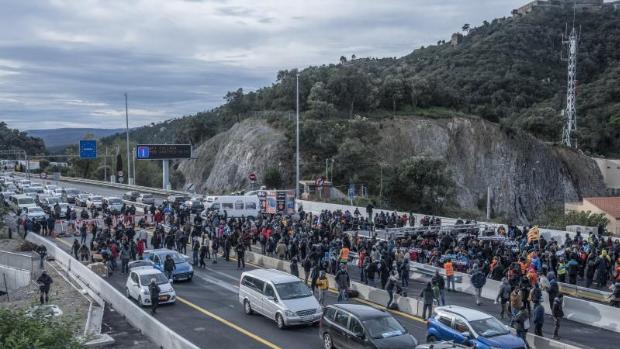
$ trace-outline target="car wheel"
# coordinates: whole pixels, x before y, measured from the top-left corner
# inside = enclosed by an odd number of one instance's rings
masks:
[[[144,306],[142,300],[141,296],[139,296],[137,301],[139,306],[142,307]]]
[[[437,338],[435,336],[431,335],[432,336],[428,336],[427,339],[427,343],[433,343],[437,341]]]
[[[131,296],[128,288],[126,286],[126,297],[131,299]]]
[[[287,326],[285,324],[283,318],[280,314],[276,314],[276,319],[277,327],[282,330],[283,329]]]
[[[324,348],[327,349],[334,349],[333,343],[331,337],[328,333],[325,333],[323,336],[323,340]]]
[[[246,315],[251,315],[253,314],[253,310],[252,309],[249,301],[247,300],[245,300],[244,303],[244,310]]]

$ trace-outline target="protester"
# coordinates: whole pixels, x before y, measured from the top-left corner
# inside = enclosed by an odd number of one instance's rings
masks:
[[[560,294],[555,298],[553,305],[552,306],[552,315],[554,319],[554,326],[553,339],[560,339],[559,334],[559,332],[561,320],[564,316],[563,307],[563,296],[564,295]]]
[[[425,287],[422,291],[419,297],[423,299],[423,314],[422,318],[427,320],[427,312],[428,310],[428,315],[429,317],[432,313],[432,309],[434,296],[431,283],[429,282],[428,282]]]
[[[151,305],[151,312],[153,315],[156,314],[156,310],[159,304],[159,295],[161,291],[160,287],[157,285],[156,281],[153,277],[150,281],[149,288],[150,297]]]
[[[39,287],[40,293],[40,304],[43,305],[44,303],[48,303],[49,299],[49,293],[51,286],[53,282],[52,278],[48,275],[47,271],[43,270],[42,273],[37,280],[37,283]]]

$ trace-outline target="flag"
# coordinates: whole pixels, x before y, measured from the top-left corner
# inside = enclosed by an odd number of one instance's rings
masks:
[[[533,241],[538,241],[540,238],[540,232],[538,226],[533,226],[529,231],[527,235],[528,237],[528,243],[532,242]]]

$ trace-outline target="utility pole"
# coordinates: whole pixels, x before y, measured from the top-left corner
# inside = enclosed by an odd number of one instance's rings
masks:
[[[573,26],[567,40],[563,40],[563,44],[567,44],[567,54],[568,70],[567,85],[566,108],[564,111],[564,117],[565,121],[562,134],[562,142],[566,147],[577,148],[577,142],[574,138],[574,133],[576,129],[576,81],[577,59],[579,35],[575,29],[575,10],[574,8]]]
[[[128,97],[126,92],[124,95],[125,96],[126,122],[126,142],[127,168],[127,172],[128,184],[133,184],[132,181],[132,177],[130,171],[131,167],[130,166],[130,157],[129,142],[129,138],[128,117],[128,103],[127,101]]]
[[[295,194],[295,198],[298,199],[300,194],[300,183],[299,185],[300,180],[299,145],[299,87],[299,73],[297,70],[296,77],[296,184],[295,186],[296,190]]]
[[[104,166],[104,182],[108,181],[107,180],[107,162],[108,152],[108,148],[106,145],[105,149]]]
[[[134,184],[135,186],[136,180],[136,167],[135,169],[136,163],[136,149],[134,146],[132,149],[132,159],[133,157],[132,164],[132,168],[133,180],[132,184]]]
[[[488,222],[491,218],[491,188],[489,185],[487,188],[486,213],[486,218]]]

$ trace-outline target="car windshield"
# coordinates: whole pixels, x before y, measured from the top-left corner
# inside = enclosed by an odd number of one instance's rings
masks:
[[[364,324],[368,332],[369,336],[375,339],[386,338],[403,335],[407,332],[400,323],[391,316],[384,316],[363,321]]]
[[[59,202],[59,198],[52,197],[48,197],[47,200],[48,204],[55,204]]]
[[[110,199],[108,200],[110,204],[122,204],[122,201],[119,199]]]
[[[94,196],[90,198],[92,199],[90,200],[95,201],[102,201],[102,197],[98,196]]]
[[[79,190],[75,189],[66,189],[66,193],[68,194],[75,195],[79,194]]]
[[[509,332],[506,328],[500,321],[493,317],[484,319],[471,321],[469,323],[475,332],[479,335],[485,337],[491,337],[508,334]]]
[[[151,198],[154,197],[150,194],[142,194],[142,198]]]
[[[140,275],[140,281],[141,285],[145,286],[150,284],[151,279],[155,279],[157,284],[159,285],[168,283],[169,281],[163,273],[157,273],[153,274],[144,274]]]
[[[311,290],[307,286],[307,285],[300,281],[295,281],[295,282],[276,284],[275,286],[279,295],[281,299],[285,300],[299,298],[303,298],[311,296],[312,294]]]
[[[41,208],[37,207],[32,207],[28,209],[28,213],[43,213],[43,210]]]
[[[160,255],[160,259],[161,257],[162,261],[165,260],[166,256],[169,255],[171,256],[175,263],[175,264],[182,263],[186,262],[186,260],[178,254],[173,252],[162,255]]]
[[[27,198],[22,198],[18,199],[18,203],[19,205],[23,205],[34,204],[34,202],[33,198],[29,197]]]

